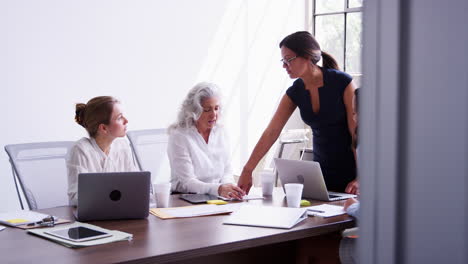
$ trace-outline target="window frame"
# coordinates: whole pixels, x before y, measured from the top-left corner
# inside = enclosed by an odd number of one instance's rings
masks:
[[[347,67],[347,31],[348,13],[362,13],[363,7],[356,7],[348,8],[349,0],[342,0],[344,7],[342,11],[316,13],[316,1],[327,1],[325,0],[312,0],[311,7],[311,32],[315,37],[316,31],[316,18],[320,16],[336,15],[343,14],[344,16],[344,26],[343,30],[344,30],[343,60],[342,70],[346,73]],[[362,66],[360,72],[349,73],[353,76],[360,77],[362,76]],[[362,58],[361,61],[362,63]]]

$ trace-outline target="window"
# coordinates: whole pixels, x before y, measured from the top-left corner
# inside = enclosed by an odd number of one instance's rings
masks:
[[[342,70],[353,76],[356,87],[360,87],[362,74],[361,65],[362,35],[362,4],[363,0],[312,0],[312,12],[313,16],[312,27],[312,32],[321,46],[322,50],[331,54],[337,61]]]

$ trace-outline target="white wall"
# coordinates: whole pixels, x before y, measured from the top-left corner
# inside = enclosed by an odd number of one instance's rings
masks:
[[[178,106],[188,90],[199,80],[217,82],[224,90],[225,123],[230,129],[235,166],[239,168],[244,162],[273,113],[281,96],[291,83],[280,64],[279,41],[288,34],[305,28],[305,0],[197,0],[147,1],[102,0],[61,1],[43,0],[20,0],[10,1],[0,0],[0,111],[3,115],[0,133],[0,145],[41,141],[74,140],[87,135],[84,130],[74,122],[74,104],[99,95],[114,95],[122,101],[129,122],[129,129],[137,129],[166,127],[174,120]],[[7,156],[4,152],[0,157],[0,212],[19,208]],[[301,126],[297,120],[290,127]]]

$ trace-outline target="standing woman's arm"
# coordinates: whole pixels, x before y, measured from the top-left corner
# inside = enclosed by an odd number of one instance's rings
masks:
[[[346,114],[349,132],[351,137],[353,137],[356,127],[356,123],[353,117],[354,112],[355,112],[353,108],[352,102],[354,95],[355,87],[352,81],[345,89],[343,95],[343,99],[346,111]]]
[[[354,95],[355,86],[354,86],[353,82],[349,82],[351,83],[345,88],[343,96],[343,99],[346,110],[346,112],[348,127],[351,138],[353,138],[356,127],[356,123],[353,117],[354,111],[353,107],[352,102]],[[359,185],[357,179],[356,179],[348,183],[348,184],[345,190],[345,192],[354,194],[358,194],[359,192]],[[355,146],[349,146],[353,149],[352,150],[356,161],[356,151],[354,147]]]
[[[238,182],[238,186],[242,189],[247,193],[248,193],[252,185],[252,173],[255,168],[259,162],[268,151],[279,136],[284,126],[294,111],[296,106],[288,96],[284,95],[281,100],[280,104],[268,126],[263,133],[261,137],[255,147],[248,161],[245,165],[242,172]]]

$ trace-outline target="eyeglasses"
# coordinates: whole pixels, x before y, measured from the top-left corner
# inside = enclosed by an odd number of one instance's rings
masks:
[[[283,59],[279,60],[284,64],[282,65],[287,64],[285,65],[290,66],[291,62],[292,61],[298,57],[299,56],[295,56],[287,59]]]
[[[47,217],[46,217],[40,221],[28,224],[27,226],[32,226],[49,227],[53,227],[55,224],[55,220],[54,216],[49,216]]]

